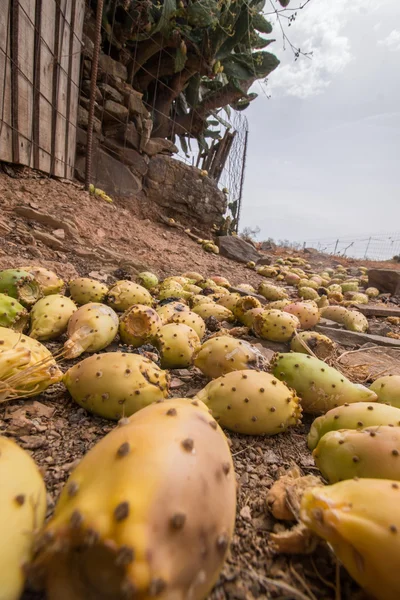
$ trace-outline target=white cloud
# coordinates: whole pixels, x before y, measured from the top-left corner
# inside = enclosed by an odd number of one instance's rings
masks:
[[[396,51],[400,50],[400,31],[399,31],[395,29],[391,31],[391,32],[387,37],[377,42],[378,46],[384,46],[388,48],[388,49],[392,51]]]

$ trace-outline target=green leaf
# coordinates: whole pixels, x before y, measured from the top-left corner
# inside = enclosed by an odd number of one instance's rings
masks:
[[[258,32],[269,34],[272,32],[273,28],[270,22],[261,14],[255,14],[252,18],[252,24],[255,30],[260,31]]]
[[[186,63],[187,57],[186,45],[185,44],[183,49],[182,44],[178,47],[176,51],[174,65],[174,72],[177,73],[183,70],[184,67]]]
[[[221,139],[221,132],[219,131],[215,131],[207,129],[205,129],[203,135],[204,133],[204,137],[206,137],[214,139]]]
[[[206,151],[208,151],[209,147],[205,139],[203,134],[199,134],[197,138],[198,144],[201,150]]]

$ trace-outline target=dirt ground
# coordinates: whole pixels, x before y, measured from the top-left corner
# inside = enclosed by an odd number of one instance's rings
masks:
[[[137,269],[151,269],[161,277],[195,269],[206,276],[223,275],[234,284],[247,282],[256,285],[263,279],[252,271],[239,264],[221,257],[207,254],[185,234],[158,222],[159,214],[155,207],[116,201],[113,205],[91,196],[72,183],[64,183],[19,171],[8,171],[8,175],[0,172],[0,268],[37,264],[55,269],[66,280],[77,275],[90,275],[110,283],[117,279],[134,276]],[[321,543],[314,554],[289,556],[275,553],[269,542],[270,533],[283,531],[287,525],[274,519],[266,505],[266,494],[271,485],[288,468],[296,464],[306,474],[318,474],[311,455],[306,446],[306,436],[312,419],[306,417],[301,425],[275,437],[257,437],[229,434],[238,484],[238,505],[236,529],[228,559],[210,598],[214,600],[248,600],[270,598],[285,600],[360,600],[365,597],[358,587],[338,564],[327,546]],[[89,414],[70,399],[62,384],[57,384],[36,399],[10,402],[0,408],[0,433],[11,436],[32,455],[43,471],[48,492],[48,517],[52,514],[59,493],[71,471],[87,451],[114,427],[113,423]],[[172,371],[172,396],[191,397],[206,384],[206,380],[196,368]],[[22,600],[44,600],[43,594],[27,590]],[[326,266],[331,258],[308,256],[315,267],[322,262]],[[61,341],[47,345],[54,351],[60,347]],[[343,260],[343,264],[357,265],[356,261]],[[70,361],[60,365],[64,369],[71,365]],[[390,263],[391,269],[400,267]]]

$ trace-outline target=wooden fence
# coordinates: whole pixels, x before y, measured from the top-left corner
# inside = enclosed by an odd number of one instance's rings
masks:
[[[29,166],[59,177],[72,178],[74,173],[77,116],[78,106],[82,31],[85,7],[85,0],[0,0],[0,160]]]

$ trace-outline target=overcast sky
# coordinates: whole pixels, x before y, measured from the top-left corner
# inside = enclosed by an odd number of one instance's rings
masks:
[[[281,59],[281,65],[270,75],[264,94],[259,84],[253,89],[260,94],[245,113],[249,121],[249,144],[240,228],[258,225],[261,229],[258,239],[274,238],[305,241],[320,238],[400,231],[400,0],[311,0],[288,30],[291,41],[305,51],[313,51],[313,59],[301,58],[295,63],[290,48],[283,50],[278,28],[273,29],[277,41],[269,47]],[[299,6],[298,0],[291,0],[290,6]]]

